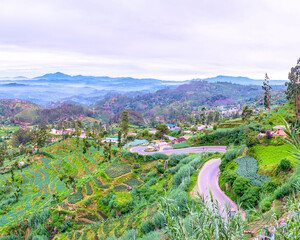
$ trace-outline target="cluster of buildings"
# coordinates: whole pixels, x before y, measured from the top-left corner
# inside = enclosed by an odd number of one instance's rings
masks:
[[[51,134],[58,135],[72,135],[70,134],[76,131],[74,128],[69,128],[67,129],[51,129],[50,132]],[[82,130],[81,133],[82,134],[78,137],[81,138],[85,138],[86,136],[85,131]]]

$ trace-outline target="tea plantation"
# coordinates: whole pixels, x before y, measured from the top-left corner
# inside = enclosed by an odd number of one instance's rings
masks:
[[[23,161],[29,164],[25,168],[14,170],[14,180],[9,170],[0,175],[0,183],[3,187],[6,182],[14,182],[10,191],[14,194],[10,203],[0,209],[0,236],[20,234],[24,238],[41,237],[41,239],[48,239],[53,235],[54,239],[97,239],[113,235],[119,237],[131,229],[139,229],[143,221],[154,221],[154,217],[158,207],[157,201],[169,191],[173,185],[177,188],[182,184],[186,190],[190,183],[190,177],[202,162],[217,155],[210,153],[203,153],[191,155],[182,155],[183,159],[177,162],[172,161],[167,170],[164,167],[165,162],[169,157],[164,154],[157,153],[151,156],[143,156],[124,151],[120,151],[114,147],[111,160],[105,159],[102,148],[98,151],[96,147],[91,147],[83,154],[82,146],[77,147],[76,139],[68,139],[53,144],[40,150],[36,155],[22,155],[14,161]],[[9,198],[0,193],[0,202]],[[139,230],[138,236],[142,237],[146,234],[143,230]]]

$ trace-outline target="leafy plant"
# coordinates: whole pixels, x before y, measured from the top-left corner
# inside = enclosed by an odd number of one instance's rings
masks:
[[[257,186],[262,186],[264,183],[265,182],[269,180],[269,177],[263,175],[257,174],[258,167],[257,164],[257,160],[252,157],[248,156],[238,158],[235,162],[238,164],[238,168],[234,171],[240,176],[242,176],[248,179],[249,179],[251,184]]]

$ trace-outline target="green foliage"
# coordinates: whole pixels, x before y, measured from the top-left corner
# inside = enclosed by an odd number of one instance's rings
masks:
[[[142,184],[144,182],[142,182],[135,178],[131,178],[131,179],[124,181],[124,183],[132,187],[138,186]]]
[[[227,171],[222,172],[221,176],[225,183],[229,183],[227,184],[231,185],[233,184],[235,180],[238,176],[234,171],[230,170],[225,170]]]
[[[154,223],[156,227],[156,228],[160,229],[164,228],[166,219],[165,219],[164,215],[160,212],[156,212],[154,218]]]
[[[201,239],[205,240],[218,239],[243,239],[244,235],[244,230],[246,225],[242,218],[241,214],[239,212],[230,218],[224,218],[220,216],[220,210],[218,205],[213,203],[213,201],[205,201],[201,198],[185,204],[185,211],[181,211],[176,205],[172,199],[162,199],[161,206],[161,210],[166,220],[165,229],[168,239],[183,239],[196,240]]]
[[[129,151],[125,150],[122,150],[122,157],[127,158],[134,156],[133,155],[133,153]]]
[[[265,193],[272,193],[277,189],[278,185],[277,183],[271,180],[272,181],[268,181],[263,184],[261,188],[261,190]]]
[[[170,145],[174,148],[173,149],[187,148],[190,147],[190,144],[186,141],[185,141],[175,144]]]
[[[145,221],[141,223],[141,229],[144,234],[145,232],[145,234],[150,232],[154,230],[155,228],[155,226],[152,221],[148,220],[149,221]]]
[[[168,164],[168,165],[172,167],[177,165],[180,161],[181,160],[189,156],[187,155],[189,154],[182,153],[180,154],[172,154],[169,159]]]
[[[120,192],[127,191],[127,187],[125,185],[121,184],[122,185],[118,185],[114,186],[114,189],[116,192]]]
[[[257,186],[261,186],[265,183],[264,182],[268,181],[269,177],[262,175],[257,174],[258,167],[257,164],[257,160],[249,156],[245,156],[237,159],[236,160],[237,165],[238,163],[238,167],[235,172],[240,176],[242,176],[249,179],[251,184]]]
[[[83,199],[82,188],[80,188],[82,187],[78,188],[76,193],[73,194],[68,197],[68,201],[70,204],[74,204],[82,200]]]
[[[148,162],[149,161],[153,161],[161,159],[165,159],[164,160],[168,159],[168,156],[164,153],[162,153],[158,152],[160,153],[155,153],[151,155],[145,155],[144,160],[144,161]]]
[[[291,187],[289,183],[286,183],[276,189],[274,193],[274,197],[277,199],[278,199],[282,198],[291,193]]]
[[[228,148],[225,153],[222,157],[221,160],[221,165],[220,163],[219,168],[221,172],[224,171],[225,168],[227,164],[231,161],[236,158],[237,154],[237,150],[239,149],[236,148]]]
[[[259,189],[257,188],[248,188],[245,192],[240,199],[241,203],[242,201],[242,205],[245,209],[249,209],[255,207],[257,205],[259,198]]]
[[[249,179],[248,179],[244,177],[241,176],[237,177],[233,184],[233,190],[234,194],[235,194],[240,197],[243,196],[243,195],[250,186],[250,182]]]
[[[163,136],[168,134],[169,132],[169,131],[168,127],[164,124],[160,124],[156,129],[156,136],[159,138],[163,138]]]
[[[119,164],[115,165],[112,165],[105,169],[105,173],[111,178],[115,178],[121,176],[130,172],[132,171],[131,166],[130,166],[126,164]]]
[[[93,192],[90,184],[87,182],[86,185],[86,192],[88,196],[89,194],[89,196],[93,194]]]
[[[259,141],[254,134],[255,133],[249,133],[246,138],[246,143],[247,147],[252,147],[259,143]]]
[[[283,158],[282,160],[281,158],[279,165],[277,169],[277,174],[282,171],[287,171],[291,170],[292,166],[291,167],[291,163],[289,159]]]
[[[50,211],[48,210],[44,210],[40,211],[37,211],[32,214],[28,219],[28,223],[29,227],[33,229],[40,225],[45,223],[50,216]]]
[[[283,144],[285,145],[275,146],[265,146],[257,145],[252,148],[255,154],[257,159],[259,160],[261,165],[277,164],[279,163],[281,159],[286,158],[290,160],[294,160],[292,154],[289,152],[293,151],[293,149],[289,144]]]

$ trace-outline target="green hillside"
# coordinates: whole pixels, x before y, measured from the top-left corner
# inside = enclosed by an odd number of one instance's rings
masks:
[[[1,186],[9,188],[12,193],[16,194],[17,198],[13,197],[8,200],[4,193],[0,193],[0,205],[1,209],[0,222],[0,229],[1,235],[12,233],[17,233],[15,229],[21,229],[21,235],[26,237],[30,231],[31,237],[40,235],[41,227],[31,223],[35,221],[41,221],[42,225],[48,229],[45,236],[49,237],[54,233],[56,239],[76,239],[81,236],[85,239],[93,239],[97,236],[107,236],[112,235],[121,236],[132,228],[138,229],[145,219],[153,220],[158,207],[157,200],[167,192],[171,186],[178,187],[183,179],[179,169],[189,167],[191,176],[200,164],[209,158],[214,157],[212,153],[206,154],[198,154],[185,158],[188,155],[183,155],[184,162],[179,163],[171,159],[171,164],[168,171],[164,170],[163,165],[168,156],[159,152],[151,156],[142,156],[123,151],[119,151],[115,148],[112,149],[113,154],[111,162],[105,160],[102,147],[99,152],[93,145],[84,155],[82,147],[77,148],[75,139],[69,139],[64,141],[58,142],[40,150],[40,153],[32,156],[20,156],[16,161],[26,161],[25,167],[14,171],[14,184],[5,184],[5,182],[12,182],[12,176],[8,166],[3,166],[4,173],[0,175]],[[37,220],[36,213],[46,216],[44,220]],[[70,176],[76,181],[76,186],[70,181]],[[2,205],[8,201],[8,206]],[[138,236],[143,236],[142,230]]]

